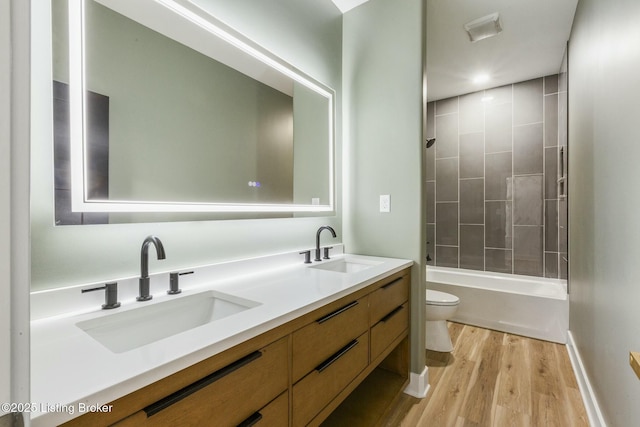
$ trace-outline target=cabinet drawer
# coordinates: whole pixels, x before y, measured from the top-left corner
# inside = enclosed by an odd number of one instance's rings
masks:
[[[399,336],[408,328],[409,322],[409,314],[408,303],[404,303],[402,306],[398,306],[381,319],[371,330],[371,360],[373,361],[378,356]]]
[[[409,292],[409,286],[410,280],[408,274],[399,278],[395,279],[384,285],[370,295],[370,326],[375,324],[392,310],[401,305],[408,300]]]
[[[313,371],[293,386],[292,402],[293,410],[293,426],[301,426],[305,425],[340,393],[368,364],[368,331],[317,366]]]
[[[312,323],[294,332],[292,340],[293,356],[292,370],[294,383],[312,370],[330,356],[360,335],[368,328],[367,296],[358,300],[348,301],[343,305],[324,315]]]
[[[288,360],[287,349],[287,338],[283,338],[259,351],[250,354],[206,377],[143,409],[145,422],[137,425],[158,427],[165,426],[195,426],[210,425],[214,421],[216,426],[236,426],[288,388],[287,365]]]
[[[259,427],[280,426],[288,426],[288,420],[289,411],[288,400],[288,392],[284,392],[278,397],[263,408],[238,424],[238,427],[246,427],[255,426]]]

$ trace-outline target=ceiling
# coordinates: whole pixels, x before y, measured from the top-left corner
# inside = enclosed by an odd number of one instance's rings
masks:
[[[578,0],[427,0],[427,92],[429,101],[441,99],[557,73],[560,67],[573,20]],[[495,12],[500,13],[503,31],[498,36],[471,43],[463,27],[465,23]],[[332,0],[343,13],[368,0]],[[481,73],[489,74],[490,80],[480,85],[472,83],[473,77]]]
[[[428,100],[436,100],[557,73],[559,70],[569,36],[578,0],[427,0],[427,86]],[[490,14],[499,11],[503,30],[498,36],[471,43],[463,27],[465,23]],[[473,84],[473,77],[482,73],[489,74],[490,80],[481,85]]]
[[[344,13],[361,4],[369,0],[332,0],[334,4],[338,7],[341,12]]]

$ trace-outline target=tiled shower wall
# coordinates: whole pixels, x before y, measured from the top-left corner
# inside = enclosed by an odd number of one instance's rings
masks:
[[[436,138],[436,144],[426,150],[427,170],[427,250],[431,265],[549,277],[566,277],[566,232],[560,231],[561,209],[566,209],[566,201],[560,194],[559,167],[562,126],[566,126],[566,120],[559,120],[562,109],[561,92],[567,88],[558,74],[542,78],[428,103],[427,136]]]

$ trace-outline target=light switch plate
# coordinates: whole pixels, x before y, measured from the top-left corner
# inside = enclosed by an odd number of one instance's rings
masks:
[[[380,212],[385,213],[391,212],[390,211],[390,195],[380,195]]]

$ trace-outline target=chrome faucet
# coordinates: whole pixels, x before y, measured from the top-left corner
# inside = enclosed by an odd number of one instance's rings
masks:
[[[162,260],[166,258],[163,245],[159,238],[154,236],[148,236],[143,242],[141,249],[141,276],[139,280],[139,295],[136,299],[139,301],[147,301],[153,298],[149,293],[150,289],[150,282],[148,270],[148,248],[151,243],[155,246],[158,260]]]
[[[318,229],[316,236],[316,242],[315,257],[314,261],[321,261],[320,254],[320,235],[323,230],[329,230],[334,238],[336,238],[337,237],[334,229],[330,226],[323,226]]]

